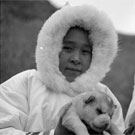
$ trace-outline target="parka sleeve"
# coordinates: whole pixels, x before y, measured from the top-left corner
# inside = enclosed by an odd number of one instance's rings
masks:
[[[0,85],[0,134],[5,135],[25,135],[25,131],[24,133],[26,123],[27,123],[28,112],[29,110],[27,98],[27,77],[28,71],[25,71],[14,76],[5,82]]]

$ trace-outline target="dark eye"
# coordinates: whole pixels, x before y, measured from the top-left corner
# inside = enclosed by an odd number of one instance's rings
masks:
[[[84,55],[88,55],[92,53],[88,50],[82,50],[82,54]]]
[[[85,100],[86,105],[87,104],[91,103],[95,101],[95,97],[94,96],[90,96],[87,100]]]
[[[97,107],[96,112],[98,115],[103,114],[102,110],[98,108]]]
[[[65,46],[61,49],[67,52],[71,52],[73,49],[73,48],[69,46]]]

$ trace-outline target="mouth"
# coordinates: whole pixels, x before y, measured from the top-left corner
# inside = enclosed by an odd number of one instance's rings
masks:
[[[70,67],[66,68],[66,70],[70,72],[81,73],[81,70],[76,68],[68,68]]]
[[[82,72],[82,71],[76,68],[71,68],[67,67],[69,68],[65,68],[64,75],[65,75],[67,80],[70,82],[74,81],[75,78],[79,76]]]

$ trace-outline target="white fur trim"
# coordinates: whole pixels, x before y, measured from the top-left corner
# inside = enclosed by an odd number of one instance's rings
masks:
[[[75,95],[82,92],[89,90],[97,84],[97,82],[101,81],[107,72],[109,71],[111,63],[112,63],[114,58],[116,55],[118,46],[117,45],[117,35],[113,26],[110,20],[109,19],[103,12],[99,11],[93,7],[84,5],[82,6],[71,7],[69,6],[63,8],[63,9],[59,10],[52,15],[45,23],[42,28],[39,34],[38,39],[36,51],[36,58],[37,68],[39,72],[40,76],[42,80],[47,86],[49,88],[58,92],[65,92],[71,95]],[[76,78],[75,82],[70,83],[65,80],[65,78],[59,70],[59,60],[58,55],[60,51],[62,46],[62,42],[63,38],[70,27],[77,25],[83,27],[91,32],[90,36],[88,37],[92,39],[94,45],[93,48],[93,55],[92,62],[89,69],[88,69],[86,73],[83,74]]]

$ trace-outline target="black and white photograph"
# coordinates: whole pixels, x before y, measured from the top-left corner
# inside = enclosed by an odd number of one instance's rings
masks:
[[[0,135],[135,135],[135,0],[0,0]]]

